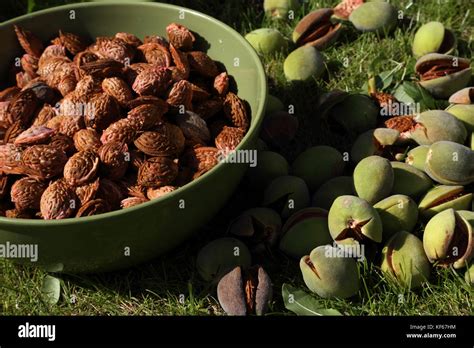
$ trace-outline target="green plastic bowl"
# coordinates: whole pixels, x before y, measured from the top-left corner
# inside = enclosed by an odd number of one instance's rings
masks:
[[[72,273],[109,271],[128,267],[147,261],[168,251],[186,240],[198,229],[212,218],[225,203],[236,188],[248,164],[221,163],[198,179],[162,198],[133,207],[96,216],[52,221],[0,218],[0,244],[38,244],[38,260],[35,264],[53,272],[65,272]],[[0,40],[3,48],[0,57],[0,76],[6,78],[8,70],[15,58],[23,54],[14,34],[13,25],[17,24],[35,33],[45,42],[55,37],[59,29],[92,37],[113,35],[117,32],[129,32],[141,37],[153,34],[165,36],[165,27],[172,22],[178,22],[188,27],[201,37],[203,47],[208,47],[208,53],[213,59],[223,63],[238,85],[238,95],[249,103],[252,113],[251,127],[237,150],[253,149],[257,139],[265,107],[267,92],[266,76],[260,61],[253,49],[241,35],[225,24],[204,14],[181,7],[158,3],[114,3],[106,2],[68,5],[37,12],[8,21],[0,25]],[[30,263],[30,259],[11,259],[23,263]]]

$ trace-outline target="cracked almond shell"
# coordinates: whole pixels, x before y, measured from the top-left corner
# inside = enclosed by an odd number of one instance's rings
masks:
[[[329,8],[323,8],[311,12],[301,19],[296,26],[293,32],[292,37],[293,42],[298,46],[306,45],[310,45],[319,50],[322,50],[331,45],[339,37],[342,27],[342,23],[332,23],[331,18],[334,13],[333,9]]]
[[[468,184],[474,181],[474,153],[470,148],[454,142],[446,141],[440,141],[431,145],[426,158],[425,167],[425,172],[434,180],[442,184],[451,185],[463,185]]]
[[[272,209],[261,207],[257,207],[245,211],[230,223],[228,230],[229,233],[245,240],[250,247],[252,252],[261,253],[269,249],[275,245],[280,235],[282,225],[281,216]]]
[[[96,178],[97,173],[99,169],[99,157],[95,152],[91,150],[85,151],[79,151],[69,158],[64,167],[63,175],[65,180],[69,185],[74,186],[80,186],[92,181]]]
[[[386,241],[399,231],[403,231],[412,232],[418,220],[418,207],[414,200],[408,196],[397,194],[388,197],[375,204],[374,207],[377,211],[381,219],[383,230],[383,240]]]
[[[378,243],[382,242],[382,222],[378,213],[368,202],[358,197],[349,195],[345,195],[337,198],[334,202],[329,211],[328,218],[328,225],[331,236],[337,243],[363,243],[368,240]]]
[[[448,209],[462,210],[466,210],[470,209],[472,200],[472,193],[466,192],[463,186],[439,185],[428,191],[421,200],[418,206],[420,216],[425,220],[432,217],[438,213]]]
[[[454,104],[473,104],[474,100],[474,87],[467,87],[458,91],[451,95],[449,99],[449,103]]]
[[[360,285],[359,274],[356,262],[353,258],[331,256],[337,253],[338,248],[328,245],[325,246],[320,246],[312,250],[310,254],[302,257],[300,261],[300,269],[306,286],[313,292],[324,298],[348,298],[356,295],[359,290]]]
[[[394,175],[394,179],[392,193],[395,194],[403,194],[416,199],[427,192],[431,188],[433,184],[430,178],[422,171],[408,164],[401,162],[391,162],[391,167],[392,165]]]
[[[438,53],[429,53],[419,58],[415,66],[416,73],[421,77],[419,84],[430,92],[434,97],[439,98],[446,99],[456,92],[464,88],[468,85],[471,78],[472,70],[470,66],[470,61],[466,59]],[[426,72],[432,71],[436,71],[430,77],[426,77]]]
[[[364,158],[374,155],[382,155],[399,141],[400,134],[397,130],[388,128],[378,128],[376,129],[367,131],[359,135],[352,145],[351,152],[351,158],[352,162],[357,163],[361,161]]]
[[[222,277],[217,286],[217,295],[220,305],[228,315],[248,315],[253,314],[262,315],[266,313],[268,309],[268,305],[272,297],[272,287],[271,280],[266,271],[260,266],[253,267],[247,270],[243,270],[239,265]]]
[[[429,145],[421,145],[412,149],[408,152],[404,162],[422,171],[424,171],[425,161],[426,163],[426,157],[428,153],[429,149]]]
[[[447,209],[432,217],[426,226],[423,237],[423,244],[425,252],[430,262],[435,263],[439,266],[452,266],[457,269],[465,267],[472,257],[474,253],[474,233],[470,222],[461,214],[452,209]]]
[[[428,280],[430,273],[430,264],[424,252],[422,241],[412,234],[402,230],[390,238],[387,242],[382,251],[382,260],[381,267],[382,271],[391,275],[401,284],[412,289],[418,288],[424,282]]]
[[[438,141],[450,141],[462,144],[464,143],[467,137],[467,132],[463,123],[450,113],[440,110],[430,110],[422,113],[415,117],[414,120],[417,124],[410,133],[411,138],[420,145],[429,145]]]

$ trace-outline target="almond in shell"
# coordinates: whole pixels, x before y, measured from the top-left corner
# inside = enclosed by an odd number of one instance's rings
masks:
[[[170,185],[176,179],[178,172],[178,166],[176,162],[172,159],[168,157],[153,157],[146,160],[142,165],[139,170],[138,175],[138,184],[144,187],[157,187]]]
[[[85,151],[89,150],[96,151],[99,149],[102,144],[99,135],[95,130],[91,128],[83,129],[76,132],[73,137],[74,144],[75,148],[79,151]]]
[[[41,197],[47,186],[47,184],[32,178],[24,177],[14,182],[12,186],[10,196],[11,194],[11,200],[15,205],[15,207],[18,211],[33,210],[39,211],[40,207],[40,203]]]
[[[235,150],[236,148],[242,140],[245,135],[245,131],[240,128],[224,126],[223,130],[218,135],[215,140],[216,147],[223,152],[227,152]]]
[[[19,134],[16,138],[14,142],[15,146],[26,146],[45,143],[49,142],[52,137],[56,133],[53,129],[43,126],[33,126]]]
[[[79,205],[78,199],[73,188],[68,185],[64,180],[57,180],[49,185],[43,193],[40,202],[40,210],[43,218],[47,220],[68,218],[73,216]]]
[[[117,77],[110,77],[112,78],[107,78],[102,81],[102,90],[109,95],[115,98],[119,103],[122,107],[126,107],[128,102],[133,99],[133,95],[131,90],[124,80]]]
[[[89,201],[80,207],[76,214],[76,218],[77,217],[91,216],[104,213],[110,211],[110,207],[106,201],[102,199],[95,199]]]
[[[47,180],[52,178],[61,174],[67,161],[67,157],[64,151],[57,147],[50,145],[35,145],[28,147],[21,153],[21,165],[28,176],[42,180]]]
[[[175,47],[186,51],[191,50],[195,41],[195,37],[189,29],[182,25],[175,23],[170,23],[166,29],[170,43]]]
[[[215,78],[219,73],[218,67],[214,61],[205,53],[201,51],[193,51],[188,53],[188,58],[191,68],[199,74],[205,77],[211,78]]]
[[[231,121],[234,126],[242,129],[247,130],[249,125],[249,120],[246,106],[242,100],[235,94],[231,92],[229,92],[226,97],[224,101],[224,106],[223,104],[225,116]]]
[[[120,179],[124,176],[129,164],[130,160],[130,156],[127,145],[123,143],[119,142],[109,142],[103,145],[102,145],[98,152],[100,157],[101,164],[100,165],[102,174],[108,178],[112,180]]]
[[[99,158],[96,153],[90,150],[85,151],[80,151],[71,156],[65,165],[63,173],[65,181],[71,186],[80,186],[85,184],[95,179],[99,168]]]
[[[20,44],[25,51],[27,53],[36,57],[40,57],[43,50],[43,45],[40,39],[33,34],[32,32],[15,25],[14,28],[18,40]]]
[[[164,186],[157,188],[151,188],[153,187],[148,188],[147,193],[147,198],[151,200],[160,198],[171,192],[175,191],[178,187],[169,185],[168,186]]]

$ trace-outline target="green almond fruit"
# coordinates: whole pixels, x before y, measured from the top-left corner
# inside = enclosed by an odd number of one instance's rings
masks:
[[[391,237],[382,250],[382,262],[381,267],[382,271],[394,277],[399,283],[412,289],[418,288],[423,283],[428,280],[430,273],[430,263],[424,252],[422,241],[412,234],[405,231],[400,231]]]
[[[328,213],[326,210],[319,208],[305,208],[294,214],[287,220],[282,229],[282,237],[279,246],[284,253],[296,259],[300,259],[301,257],[310,253],[315,247],[328,244],[333,241],[329,232],[327,218],[328,220]]]
[[[300,0],[264,0],[263,5],[265,13],[269,16],[274,19],[282,19],[287,18],[290,12],[291,11],[295,12],[301,7]]]
[[[373,204],[388,196],[392,192],[394,181],[394,172],[390,162],[386,159],[379,156],[371,156],[366,158],[365,158],[358,163],[353,173],[354,187],[355,191],[359,197],[365,200],[371,204]]]
[[[442,184],[449,185],[465,185],[474,181],[474,153],[470,148],[454,142],[444,141],[440,141],[431,145],[427,157],[425,164],[425,172],[434,180]]]
[[[347,257],[340,257],[336,256],[338,251],[336,247],[327,245],[325,246],[320,246],[312,250],[310,254],[302,257],[300,261],[300,267],[304,282],[309,290],[324,298],[348,298],[356,295],[360,288],[359,274],[356,262],[353,258]]]
[[[452,95],[450,96],[449,101],[450,104],[473,104],[474,102],[474,87],[466,87],[456,92]]]
[[[257,155],[257,164],[253,167],[249,167],[246,174],[250,184],[254,187],[265,187],[272,181],[276,178],[283,176],[288,175],[289,171],[289,165],[285,158],[277,152],[269,151],[260,151]]]
[[[429,177],[422,171],[414,167],[402,162],[391,162],[394,174],[394,179],[392,193],[406,195],[416,199],[427,192],[433,185],[433,183]]]
[[[397,130],[388,128],[379,128],[367,131],[359,135],[355,141],[351,149],[351,159],[354,163],[358,163],[364,158],[374,155],[381,155],[390,150],[390,147],[396,144],[399,140],[400,134]]]
[[[333,203],[336,198],[343,195],[354,195],[353,182],[352,177],[348,176],[340,176],[331,179],[326,182],[317,190],[313,196],[312,203],[313,206],[329,210]]]
[[[445,267],[452,266],[456,269],[465,267],[469,262],[474,254],[474,234],[473,229],[469,221],[461,214],[452,209],[448,209],[439,213],[430,219],[425,228],[423,236],[423,246],[426,254],[431,263],[435,263],[439,266]]]
[[[374,206],[378,213],[382,222],[383,230],[383,239],[387,240],[400,231],[412,232],[418,220],[418,208],[416,203],[408,196],[399,194],[388,197],[377,203]]]
[[[266,187],[264,194],[263,205],[272,208],[280,214],[284,220],[296,212],[309,206],[310,200],[309,190],[304,180],[298,177],[292,176],[283,176],[275,179]]]
[[[283,65],[284,73],[288,81],[306,81],[310,79],[318,79],[325,71],[324,59],[320,52],[315,48],[309,45],[305,45],[291,52],[285,60]]]
[[[237,266],[242,266],[244,269],[250,267],[251,263],[251,256],[247,246],[237,239],[225,237],[212,241],[203,247],[198,253],[196,261],[197,271],[204,280],[210,282],[217,282],[225,274]]]
[[[301,153],[294,161],[291,168],[292,174],[301,178],[305,181],[311,191],[315,190],[330,178],[341,175],[344,171],[345,165],[342,154],[334,148],[329,146],[314,146]]]
[[[424,171],[425,164],[427,155],[429,151],[429,146],[427,145],[421,145],[412,149],[408,152],[404,162],[422,171]]]
[[[273,210],[268,208],[258,207],[256,208],[248,209],[241,214],[229,224],[228,233],[235,236],[239,237],[246,242],[246,244],[250,246],[252,253],[261,254],[270,249],[276,244],[281,232],[282,223],[280,215]]]
[[[379,109],[372,99],[365,95],[357,94],[351,94],[347,95],[343,94],[339,94],[327,101],[326,104],[334,104],[325,110],[325,117],[327,117],[330,122],[334,122],[342,127],[347,132],[353,134],[360,134],[376,127]]]
[[[466,141],[467,135],[467,131],[463,123],[453,115],[445,111],[439,110],[430,110],[422,113],[415,117],[414,121],[418,124],[410,134],[411,138],[420,145],[429,145],[439,141],[450,141],[462,144]]]
[[[266,112],[267,116],[276,112],[282,111],[286,108],[285,107],[282,101],[277,97],[270,94],[268,94],[267,99],[267,103],[265,112]]]
[[[421,200],[418,206],[420,216],[425,220],[429,219],[438,213],[447,209],[464,210],[470,209],[472,200],[472,193],[466,192],[464,187],[462,186],[439,185],[429,190]]]
[[[286,50],[288,47],[288,43],[284,36],[277,30],[272,28],[261,28],[250,32],[244,36],[245,38],[260,55],[271,55]]]
[[[445,28],[443,24],[436,21],[432,21],[421,26],[417,31],[415,35],[412,47],[413,54],[417,58],[429,53],[439,53],[448,54],[452,52],[456,45],[456,39],[452,31]]]
[[[465,279],[466,283],[472,287],[474,287],[474,263],[471,263],[471,264],[466,271],[465,275]]]
[[[359,30],[364,32],[371,31],[381,33],[389,33],[397,24],[397,10],[390,4],[386,2],[367,2],[356,8],[349,17],[349,21]]]
[[[467,131],[472,133],[474,130],[474,104],[452,104],[445,110],[454,116],[461,121],[462,121]]]
[[[456,92],[468,86],[471,79],[472,70],[470,66],[470,60],[449,55],[434,53],[429,53],[419,58],[415,65],[415,71],[420,76],[420,80],[419,84],[431,93],[436,98],[446,99]],[[437,70],[438,74],[432,74],[432,70]],[[444,69],[444,74],[439,72],[441,69]]]
[[[334,202],[329,211],[328,218],[328,225],[331,236],[337,243],[348,244],[361,244],[367,241],[379,243],[382,241],[382,222],[375,208],[371,206],[368,202],[358,197],[349,195],[345,195],[337,198]]]

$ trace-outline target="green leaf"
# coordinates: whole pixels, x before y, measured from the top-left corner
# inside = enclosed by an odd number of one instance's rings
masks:
[[[334,309],[328,309],[324,308],[322,304],[314,297],[306,292],[302,290],[285,283],[282,287],[282,295],[284,303],[286,308],[291,311],[298,315],[302,315],[306,316],[310,315],[317,316],[337,316],[342,315],[340,312]]]
[[[405,104],[414,104],[415,102],[413,98],[408,94],[403,86],[404,85],[401,85],[397,87],[393,94],[394,97],[399,101],[404,103]]]
[[[384,90],[390,86],[393,80],[393,77],[394,73],[390,71],[384,71],[378,75],[378,77],[382,86],[381,86],[380,90]]]
[[[409,96],[415,101],[419,100],[421,96],[420,95],[419,89],[418,89],[416,84],[412,82],[405,81],[404,83],[403,81],[402,87],[405,93]]]
[[[442,108],[444,102],[435,100],[429,92],[417,83],[405,81],[397,90],[395,96],[398,100],[406,103],[406,100],[402,100],[411,98],[413,100],[409,103],[420,103],[420,112],[427,110],[432,110]],[[409,98],[406,97],[407,94]]]
[[[55,304],[59,301],[60,295],[60,281],[58,278],[48,275],[44,278],[42,285],[41,291],[43,299],[44,300],[48,303],[51,304]]]
[[[391,85],[393,81],[393,77],[394,73],[391,71],[385,71],[375,76],[375,80],[376,86],[377,91],[381,91],[386,89]],[[368,89],[368,82],[365,82],[362,88],[363,93],[367,93]]]

